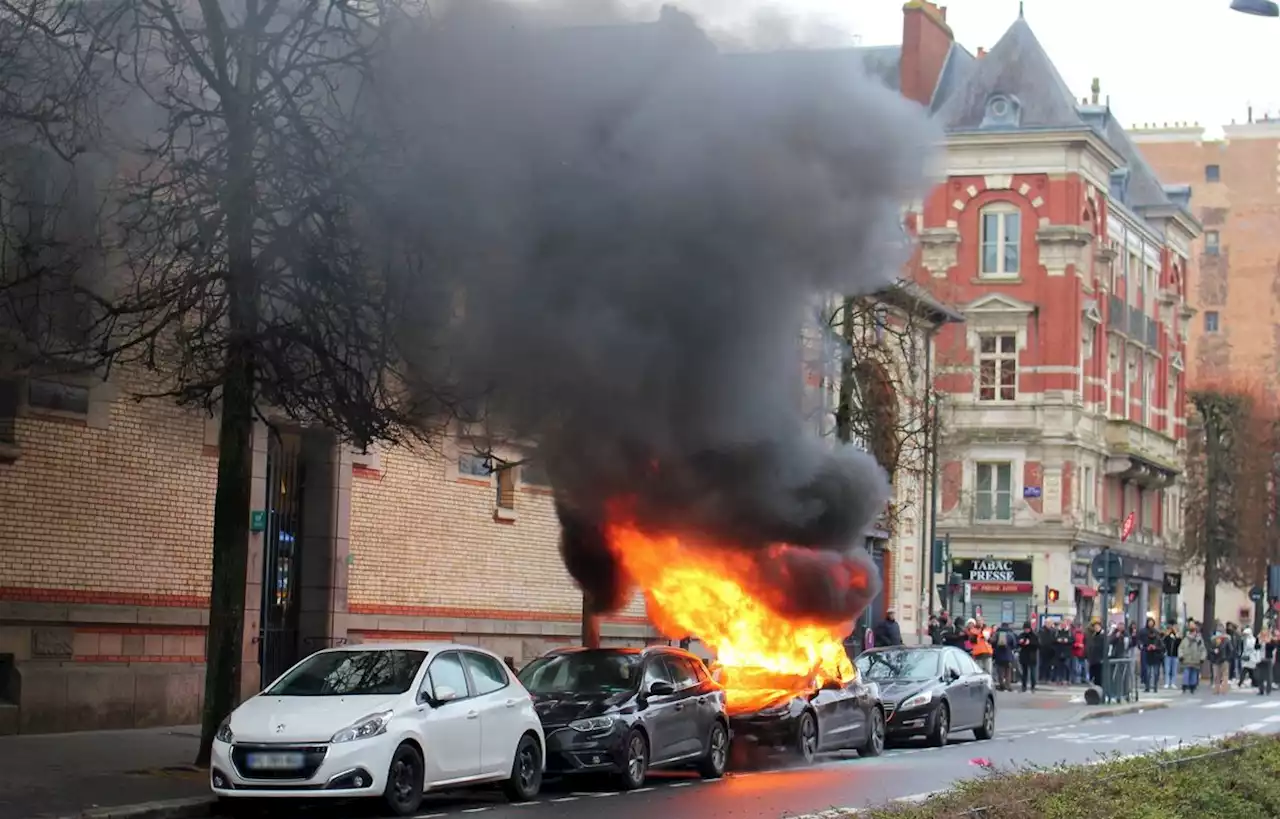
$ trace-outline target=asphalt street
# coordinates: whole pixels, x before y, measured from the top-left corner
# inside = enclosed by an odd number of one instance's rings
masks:
[[[709,814],[728,819],[782,819],[838,808],[855,808],[897,800],[920,799],[955,782],[983,775],[985,765],[1006,768],[1087,762],[1112,754],[1133,754],[1242,732],[1269,733],[1280,731],[1280,696],[1265,699],[1247,691],[1218,697],[1173,700],[1168,708],[1099,719],[1053,724],[1052,718],[1011,707],[1002,711],[995,738],[981,742],[963,734],[941,749],[917,744],[891,748],[880,758],[864,759],[852,754],[824,759],[814,766],[737,771],[718,781],[705,782],[691,774],[655,774],[645,789],[629,793],[617,793],[607,780],[548,782],[536,802],[510,805],[494,790],[430,796],[424,804],[420,819],[597,819],[605,810],[612,819],[701,819]],[[373,819],[377,810],[352,804],[329,806],[300,813],[327,819]]]

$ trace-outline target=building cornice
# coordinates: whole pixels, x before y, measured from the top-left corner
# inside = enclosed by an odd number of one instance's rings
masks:
[[[1101,138],[1093,129],[1086,127],[1067,129],[1021,130],[995,131],[950,131],[947,136],[947,147],[1004,147],[1022,145],[1060,145],[1085,147],[1113,169],[1126,165],[1124,158]]]

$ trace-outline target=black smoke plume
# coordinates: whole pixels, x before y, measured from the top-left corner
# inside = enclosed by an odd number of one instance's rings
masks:
[[[488,394],[489,417],[520,439],[535,441],[559,498],[566,567],[602,611],[621,605],[627,590],[599,530],[609,504],[624,498],[635,524],[647,530],[685,532],[759,553],[778,542],[796,544],[770,571],[770,590],[783,610],[831,619],[853,615],[870,600],[878,584],[859,540],[889,497],[885,474],[866,453],[822,439],[802,414],[801,330],[820,299],[874,291],[892,281],[905,257],[901,207],[924,191],[926,157],[935,135],[921,109],[863,75],[848,54],[721,54],[690,17],[667,7],[655,24],[548,29],[533,12],[496,3],[467,0],[435,18],[427,29],[404,34],[380,99],[404,152],[392,177],[375,181],[388,195],[386,220],[417,237],[428,271],[416,288],[429,333],[412,362],[430,381],[465,394]],[[442,330],[430,324],[442,304],[452,305],[452,321]]]

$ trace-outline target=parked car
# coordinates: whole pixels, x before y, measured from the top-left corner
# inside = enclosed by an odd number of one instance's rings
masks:
[[[924,735],[932,746],[943,746],[954,732],[972,730],[979,740],[990,739],[995,734],[996,711],[995,687],[990,675],[985,672],[962,650],[947,646],[915,646],[872,649],[860,655],[854,662],[862,677],[879,685],[887,716],[887,735],[891,740]]]
[[[834,681],[822,683],[812,679],[799,678],[786,687],[797,693],[767,699],[760,709],[731,716],[730,724],[735,744],[744,742],[744,753],[753,750],[792,752],[806,763],[812,762],[818,753],[852,749],[864,756],[879,756],[885,747],[885,715],[876,686],[856,677],[844,684]],[[751,691],[750,679],[767,676],[773,685],[777,685],[777,675],[750,669],[733,668],[734,689],[741,687]],[[769,691],[761,682],[761,692]]]
[[[259,694],[243,702],[220,726],[212,748],[211,788],[220,799],[234,804],[240,799],[380,796],[395,815],[408,816],[417,813],[425,791],[500,781],[512,801],[527,801],[539,792],[545,765],[545,739],[529,694],[497,655],[476,647],[446,643],[408,642],[349,646],[320,651],[299,662]]]
[[[722,777],[728,760],[729,731],[723,688],[714,682],[702,661],[689,652],[666,646],[645,648],[560,649],[539,657],[521,670],[519,678],[532,695],[547,738],[547,773],[566,774],[607,772],[616,775],[623,789],[633,790],[643,786],[650,768],[695,767],[705,779]]]

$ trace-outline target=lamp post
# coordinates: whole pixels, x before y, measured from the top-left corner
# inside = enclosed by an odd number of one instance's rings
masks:
[[[1255,16],[1268,17],[1280,17],[1280,4],[1271,0],[1232,0],[1230,6],[1231,10]]]

